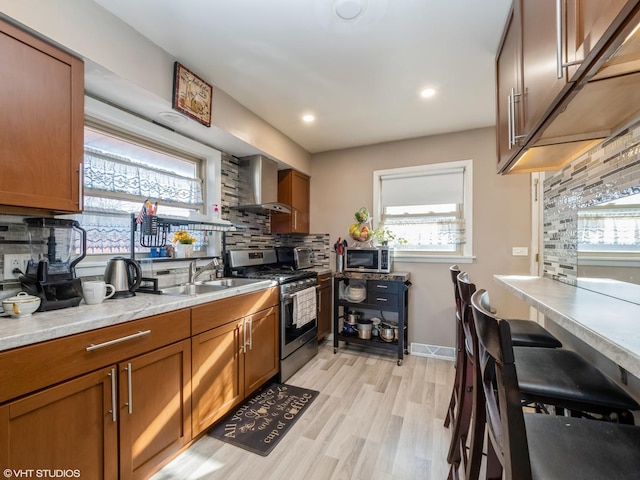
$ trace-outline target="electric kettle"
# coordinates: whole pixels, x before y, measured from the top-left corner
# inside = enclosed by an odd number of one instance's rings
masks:
[[[112,298],[127,298],[135,295],[135,291],[140,285],[142,278],[142,271],[138,262],[132,259],[123,257],[113,257],[108,262],[105,270],[104,279],[105,283],[113,285],[115,289],[115,293]]]

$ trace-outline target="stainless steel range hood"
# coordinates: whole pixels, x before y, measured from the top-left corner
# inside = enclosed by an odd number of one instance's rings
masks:
[[[239,205],[233,208],[240,210],[259,211],[272,211],[280,213],[291,213],[291,209],[288,205],[278,202],[278,170],[276,162],[261,155],[252,155],[254,156],[243,157],[239,159]]]

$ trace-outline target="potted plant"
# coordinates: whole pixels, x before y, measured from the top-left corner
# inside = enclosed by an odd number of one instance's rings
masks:
[[[191,258],[193,255],[193,245],[196,241],[195,237],[194,237],[184,230],[179,230],[174,233],[173,241],[176,245],[176,258]]]
[[[396,236],[392,231],[382,226],[373,231],[373,239],[380,245],[386,246],[395,241],[396,243],[403,244],[407,243],[407,240],[401,237]]]

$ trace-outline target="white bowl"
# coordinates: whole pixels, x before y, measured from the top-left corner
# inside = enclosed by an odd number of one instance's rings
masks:
[[[358,303],[363,301],[366,297],[366,286],[359,284],[354,284],[356,285],[351,285],[346,288],[345,293],[346,298],[351,302]]]
[[[26,292],[20,292],[15,296],[7,298],[2,301],[2,306],[5,312],[14,317],[20,317],[29,316],[39,308],[41,301],[39,297],[27,294]]]

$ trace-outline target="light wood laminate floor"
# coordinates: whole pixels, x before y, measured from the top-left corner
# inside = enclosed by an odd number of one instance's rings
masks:
[[[332,341],[320,344],[319,354],[288,380],[287,384],[318,390],[320,394],[270,454],[263,457],[205,435],[155,475],[152,480],[182,479],[187,480],[215,479],[234,480],[335,480],[342,479],[383,480],[445,479],[448,472],[446,457],[451,432],[443,426],[454,375],[453,362],[409,355],[405,357],[403,366],[396,366],[397,357],[390,352],[363,349],[355,345],[340,349],[334,355]]]

